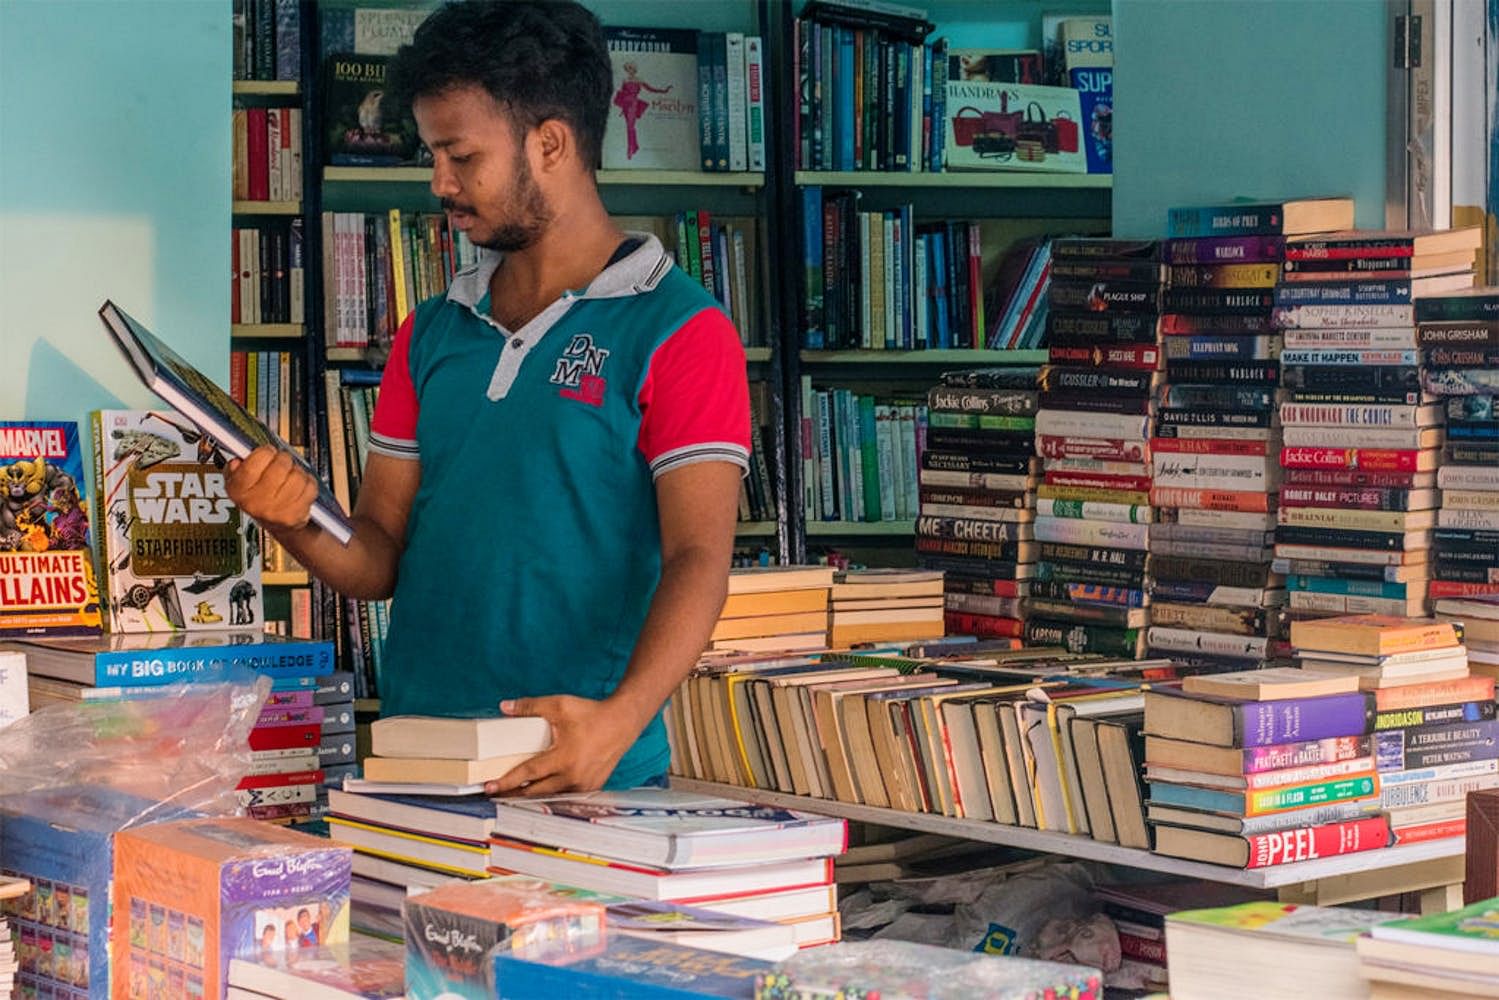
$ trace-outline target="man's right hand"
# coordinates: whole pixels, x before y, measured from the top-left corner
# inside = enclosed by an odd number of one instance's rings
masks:
[[[229,496],[243,513],[272,531],[301,529],[309,523],[311,508],[319,489],[317,481],[300,467],[289,453],[262,445],[242,460],[236,459],[228,463],[226,485]]]

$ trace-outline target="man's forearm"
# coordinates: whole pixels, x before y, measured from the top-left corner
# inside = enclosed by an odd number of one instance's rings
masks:
[[[662,575],[624,677],[616,691],[607,699],[637,722],[637,732],[643,729],[696,664],[706,646],[722,609],[727,590],[727,568],[725,561],[703,550],[688,550],[662,566]]]
[[[343,595],[360,600],[383,600],[393,594],[400,552],[397,544],[375,521],[357,514],[351,518],[355,534],[346,547],[318,526],[310,524],[301,528],[269,532],[310,573]]]

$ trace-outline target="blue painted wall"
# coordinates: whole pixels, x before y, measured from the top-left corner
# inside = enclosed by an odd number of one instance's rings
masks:
[[[1359,227],[1380,228],[1384,224],[1386,17],[1384,0],[1117,0],[1113,6],[1116,54],[1113,217],[1116,234],[1134,237],[1162,235],[1169,206],[1217,203],[1239,195],[1272,199],[1317,195],[1354,195]]]
[[[0,357],[0,419],[85,419],[88,411],[102,407],[147,405],[154,399],[138,385],[106,338],[95,311],[106,297],[114,299],[216,380],[227,378],[229,348],[231,28],[228,0],[0,0]]]

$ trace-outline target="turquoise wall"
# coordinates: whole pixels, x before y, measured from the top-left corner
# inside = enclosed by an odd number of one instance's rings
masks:
[[[1113,9],[1116,52],[1113,217],[1116,234],[1137,237],[1163,235],[1168,207],[1216,203],[1239,195],[1272,199],[1314,195],[1352,194],[1360,227],[1381,228],[1384,222],[1386,27],[1385,0],[1116,0]]]
[[[95,312],[105,298],[112,298],[218,381],[227,377],[229,347],[231,30],[228,0],[0,0],[0,357],[0,419],[72,419],[82,422],[93,408],[152,403],[111,345]]]

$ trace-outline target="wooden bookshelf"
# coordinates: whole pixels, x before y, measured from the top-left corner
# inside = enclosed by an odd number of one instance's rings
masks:
[[[771,348],[767,347],[748,347],[744,349],[747,363],[764,363],[771,361]]]
[[[333,363],[346,362],[358,362],[366,359],[366,350],[359,348],[327,348],[326,353],[326,360]]]
[[[291,324],[231,324],[231,337],[238,339],[294,339],[302,337],[305,332],[305,326],[301,324]]]
[[[233,201],[232,206],[232,214],[242,216],[258,215],[281,216],[301,215],[302,209],[301,203],[296,201],[283,201],[279,202],[265,201]]]
[[[236,80],[231,83],[233,95],[258,96],[296,96],[300,94],[300,85],[298,80]]]
[[[381,706],[380,698],[364,698],[354,700],[354,711],[359,714],[372,713],[379,713]]]
[[[299,571],[277,572],[266,572],[262,574],[262,583],[267,586],[307,586],[310,582],[309,574],[304,570]]]
[[[711,795],[839,817],[850,820],[1080,858],[1218,883],[1264,890],[1298,887],[1373,872],[1386,873],[1388,885],[1401,884],[1404,869],[1456,860],[1459,881],[1465,840],[1451,838],[1280,866],[1246,870],[1167,857],[1144,850],[1095,841],[1091,838],[982,821],[845,803],[672,776],[671,787],[693,793]]]
[[[759,188],[764,186],[764,174],[757,172],[712,172],[649,170],[603,170],[596,172],[597,183],[602,186],[659,186]],[[432,170],[428,167],[357,167],[329,166],[324,168],[324,182],[355,183],[431,183]]]
[[[985,366],[1008,365],[1022,366],[1045,364],[1049,353],[1045,350],[1013,350],[957,349],[953,350],[800,350],[799,356],[803,365],[954,365]]]
[[[890,172],[872,171],[795,171],[796,185],[852,188],[885,187],[971,189],[998,188],[1037,189],[1108,190],[1112,188],[1112,175],[1005,171]]]
[[[908,536],[914,534],[915,520],[904,520],[869,522],[831,521],[813,520],[809,519],[806,524],[806,532],[808,536],[875,537]]]
[[[735,533],[737,537],[759,537],[776,535],[777,521],[742,521],[737,523]]]

